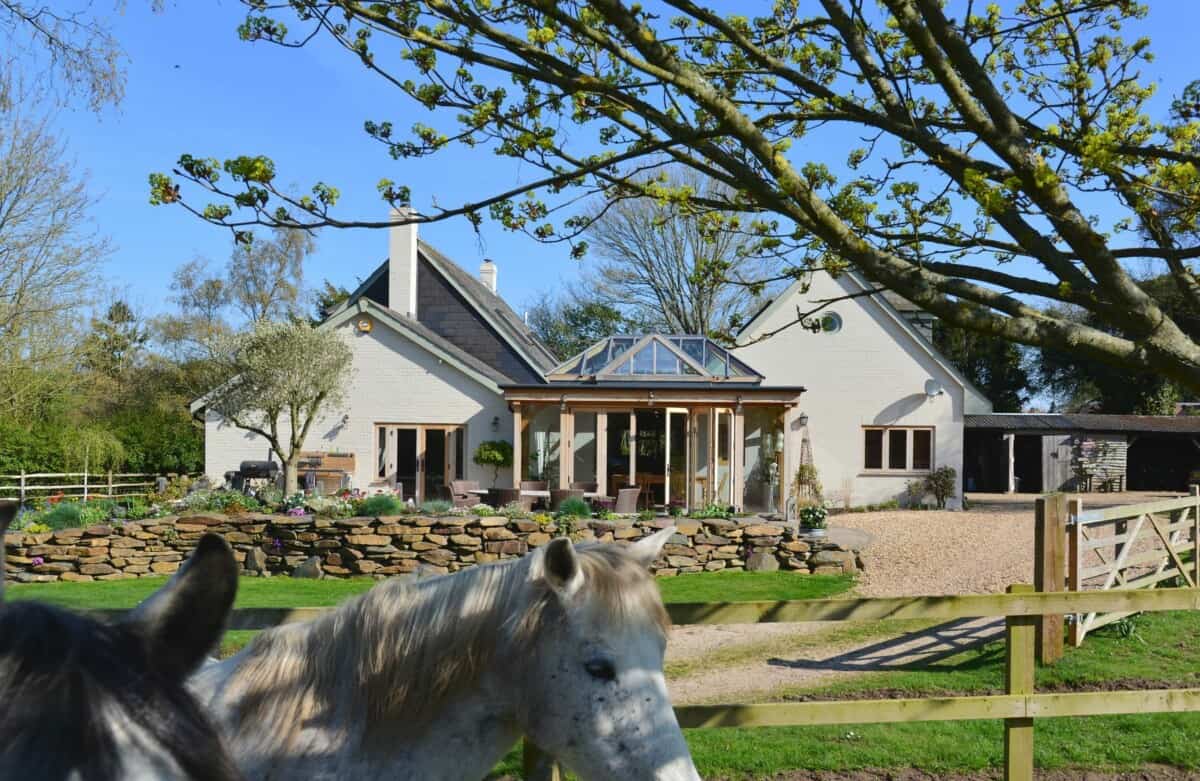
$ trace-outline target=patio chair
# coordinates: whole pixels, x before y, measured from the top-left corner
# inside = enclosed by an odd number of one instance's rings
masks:
[[[572,482],[569,487],[572,489],[576,489],[584,491],[586,493],[596,493],[598,490],[598,483],[593,481],[594,482]]]
[[[454,506],[459,508],[472,507],[480,501],[480,497],[470,491],[479,489],[479,481],[463,480],[453,480],[451,483],[451,498]]]
[[[563,502],[570,498],[582,499],[585,492],[581,489],[554,489],[550,491],[550,510],[555,513],[560,509]]]
[[[487,503],[496,509],[500,509],[512,503],[520,503],[526,510],[525,502],[522,498],[518,489],[506,488],[491,488],[487,495]]]
[[[635,514],[638,510],[638,499],[642,488],[636,487],[621,488],[618,492],[614,510],[617,514]]]
[[[549,487],[549,481],[522,481],[520,484],[520,491],[546,491]],[[543,500],[537,497],[522,497],[521,500],[526,510],[531,510],[534,504]]]

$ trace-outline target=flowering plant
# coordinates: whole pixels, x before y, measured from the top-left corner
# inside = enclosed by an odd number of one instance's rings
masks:
[[[799,511],[799,517],[801,524],[804,528],[815,529],[824,528],[826,524],[827,511],[823,506],[817,505],[810,505],[801,508]]]
[[[300,506],[292,507],[287,510],[286,515],[294,517],[300,517],[306,515],[308,510],[302,505]]]

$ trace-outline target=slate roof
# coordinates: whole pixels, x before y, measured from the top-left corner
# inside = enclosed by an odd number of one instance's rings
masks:
[[[449,277],[452,281],[477,309],[491,314],[505,337],[537,364],[537,368],[544,373],[554,367],[559,362],[537,339],[531,330],[503,298],[494,293],[475,276],[422,240],[418,239],[418,249],[427,260],[445,276]]]
[[[1003,431],[1007,432],[1052,433],[1090,432],[1101,433],[1149,433],[1200,434],[1200,416],[1173,416],[1117,415],[1078,413],[994,413],[964,416],[965,429]]]

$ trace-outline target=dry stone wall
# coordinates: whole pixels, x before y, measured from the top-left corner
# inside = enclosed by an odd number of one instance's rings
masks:
[[[720,570],[790,570],[799,573],[852,573],[862,564],[856,553],[831,544],[792,539],[782,526],[758,522],[677,519],[646,522],[581,521],[578,528],[569,530],[527,519],[463,516],[428,517],[413,515],[341,519],[248,514],[233,516],[203,514],[34,534],[12,533],[5,535],[6,577],[14,582],[103,581],[174,573],[204,532],[216,532],[228,539],[246,575],[289,574],[298,577],[391,576],[425,570],[452,572],[472,565],[519,557],[566,531],[576,540],[634,541],[671,524],[678,528],[653,570],[661,576]]]

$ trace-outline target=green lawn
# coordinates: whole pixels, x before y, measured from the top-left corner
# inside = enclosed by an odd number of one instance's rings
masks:
[[[784,572],[720,572],[692,574],[658,580],[666,602],[776,600],[825,598],[847,591],[854,585],[850,576],[800,575]],[[275,577],[273,578],[240,578],[236,607],[314,607],[336,605],[346,598],[366,591],[379,582],[369,578],[310,580]],[[131,608],[167,581],[165,576],[131,580],[79,583],[15,584],[9,587],[8,593],[11,599],[38,599],[74,609]],[[254,631],[230,631],[225,636],[219,653],[223,656],[235,653],[253,637]]]

